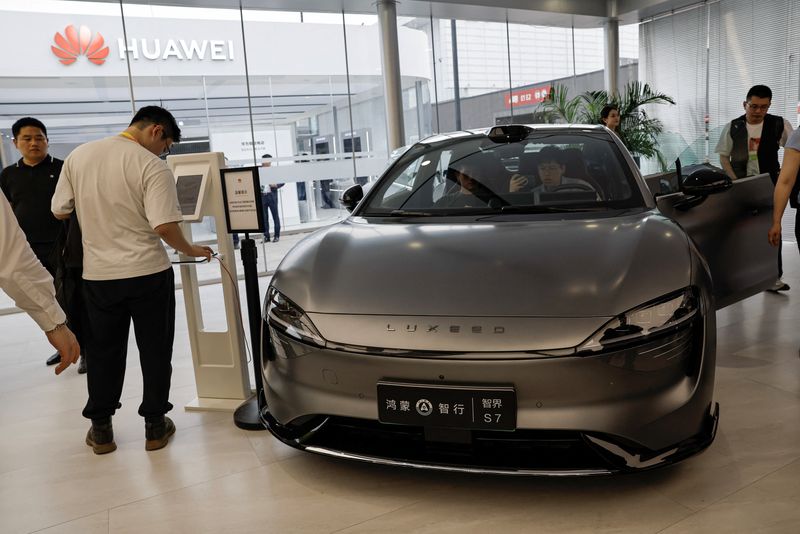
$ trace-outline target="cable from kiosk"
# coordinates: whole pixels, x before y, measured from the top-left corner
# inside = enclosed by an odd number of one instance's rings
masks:
[[[223,261],[222,255],[216,252],[211,255],[212,259],[216,259],[229,278],[232,284],[237,312],[239,319],[239,328],[245,347],[247,354],[247,362],[252,363],[252,352],[245,333],[243,325],[243,318],[241,308],[241,303],[238,284]],[[203,258],[198,260],[186,260],[172,261],[172,265],[179,264],[197,264],[210,263],[211,259]],[[263,326],[262,328],[262,336],[263,334]]]
[[[246,335],[243,324],[243,318],[241,308],[241,303],[238,285],[238,281],[234,279],[234,278],[229,270],[222,260],[222,256],[217,253],[212,254],[212,258],[217,259],[220,265],[227,275],[232,284],[233,288],[237,312],[240,320],[239,325],[240,333],[242,337],[248,357],[246,362],[251,363],[252,361],[252,352],[249,344],[248,344]]]

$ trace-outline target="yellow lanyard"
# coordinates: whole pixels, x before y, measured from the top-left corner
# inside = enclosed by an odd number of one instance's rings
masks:
[[[138,141],[133,135],[126,131],[124,131],[119,134],[119,135],[126,138],[130,140],[138,143]]]

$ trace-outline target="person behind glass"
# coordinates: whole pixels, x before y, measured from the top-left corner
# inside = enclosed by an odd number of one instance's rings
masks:
[[[10,296],[17,306],[29,314],[45,334],[48,340],[60,356],[55,372],[57,376],[71,364],[77,362],[80,352],[80,346],[76,338],[66,324],[66,316],[56,300],[53,279],[35,255],[16,219],[9,203],[4,196],[0,194],[0,256],[3,260],[0,264],[0,288]]]
[[[473,156],[468,156],[451,162],[447,170],[447,177],[451,184],[458,186],[441,197],[435,204],[436,208],[453,207],[483,207],[487,203],[480,198],[482,188],[486,189],[481,180],[487,176],[485,162]]]
[[[772,93],[771,89],[764,85],[755,85],[749,90],[743,103],[745,114],[733,120],[724,127],[715,150],[719,155],[721,165],[730,178],[734,180],[748,176],[753,176],[763,173],[768,173],[773,183],[777,182],[780,169],[778,154],[780,147],[785,145],[792,130],[791,124],[781,117],[767,113],[771,105]],[[781,247],[778,243],[778,278],[770,291],[788,291],[791,287],[782,281],[783,272]]]
[[[329,179],[320,180],[320,187],[322,204],[320,207],[323,209],[335,209],[336,207],[334,194],[331,190],[333,180]]]
[[[451,170],[455,179],[459,186],[459,188],[456,194],[463,195],[474,195],[478,185],[479,167],[473,162],[468,160],[461,163],[457,163],[451,166]]]
[[[33,252],[52,277],[56,276],[55,248],[57,240],[63,231],[61,222],[53,216],[50,210],[50,204],[62,166],[63,161],[48,154],[49,142],[45,125],[34,117],[25,117],[16,121],[12,126],[13,143],[22,156],[20,160],[0,172],[0,187],[7,198]],[[47,366],[59,363],[59,354],[55,353],[46,360]]]
[[[174,176],[160,156],[168,154],[172,143],[180,141],[181,132],[173,116],[160,106],[145,106],[136,113],[129,126],[121,134],[80,145],[66,159],[50,206],[55,217],[66,219],[75,211],[82,230],[84,295],[89,325],[88,346],[89,361],[87,379],[89,397],[82,414],[93,422],[84,441],[98,455],[116,450],[111,419],[118,408],[123,386],[130,326],[133,321],[143,379],[143,397],[138,412],[145,420],[145,450],[164,448],[175,431],[175,425],[164,415],[172,409],[169,397],[172,368],[171,363],[175,324],[175,289],[173,269],[162,241],[187,256],[210,258],[213,250],[187,242],[179,224],[182,220]]]
[[[608,104],[601,109],[600,118],[601,123],[618,135],[619,135],[620,115],[618,106],[614,104]]]
[[[262,185],[262,206],[265,232],[264,237],[265,242],[278,242],[279,240],[281,227],[278,206],[278,189],[286,185],[282,183],[275,184],[273,183],[266,188]],[[273,157],[269,154],[262,154],[262,167],[270,167],[271,163],[269,160]],[[269,221],[268,212],[271,213],[274,225],[274,238],[270,239]]]
[[[566,167],[565,158],[562,150],[555,146],[546,146],[541,149],[537,155],[537,172],[541,183],[532,188],[528,187],[529,181],[528,177],[518,174],[513,175],[510,181],[509,190],[511,192],[530,191],[536,194],[543,192],[551,192],[559,186],[568,184],[584,186],[586,188],[594,189],[589,183],[584,180],[565,176]]]

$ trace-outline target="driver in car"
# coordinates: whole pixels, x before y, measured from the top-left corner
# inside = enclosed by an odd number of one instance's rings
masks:
[[[594,189],[589,183],[581,179],[564,176],[566,168],[563,151],[556,146],[545,146],[538,154],[537,172],[542,183],[532,188],[527,187],[529,183],[529,178],[523,175],[517,174],[513,175],[509,184],[509,192],[531,191],[535,193],[552,192],[557,190],[568,189],[567,185],[574,185],[576,190],[593,191]]]

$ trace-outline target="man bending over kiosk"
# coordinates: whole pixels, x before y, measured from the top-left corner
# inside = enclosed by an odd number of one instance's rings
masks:
[[[146,451],[165,447],[176,428],[165,415],[172,407],[169,398],[175,315],[175,291],[173,270],[161,240],[187,256],[211,258],[212,249],[191,244],[186,240],[178,224],[182,219],[174,176],[159,156],[168,154],[171,144],[180,140],[180,130],[173,116],[166,109],[148,105],[138,111],[127,129],[115,136],[87,143],[75,149],[66,159],[52,201],[53,215],[64,220],[75,211],[82,230],[84,291],[90,331],[87,342],[91,356],[87,377],[89,398],[82,414],[93,421],[85,440],[97,455],[116,450],[111,419],[119,405],[123,384],[130,324],[132,319],[143,376],[143,399],[138,411],[145,419]]]

